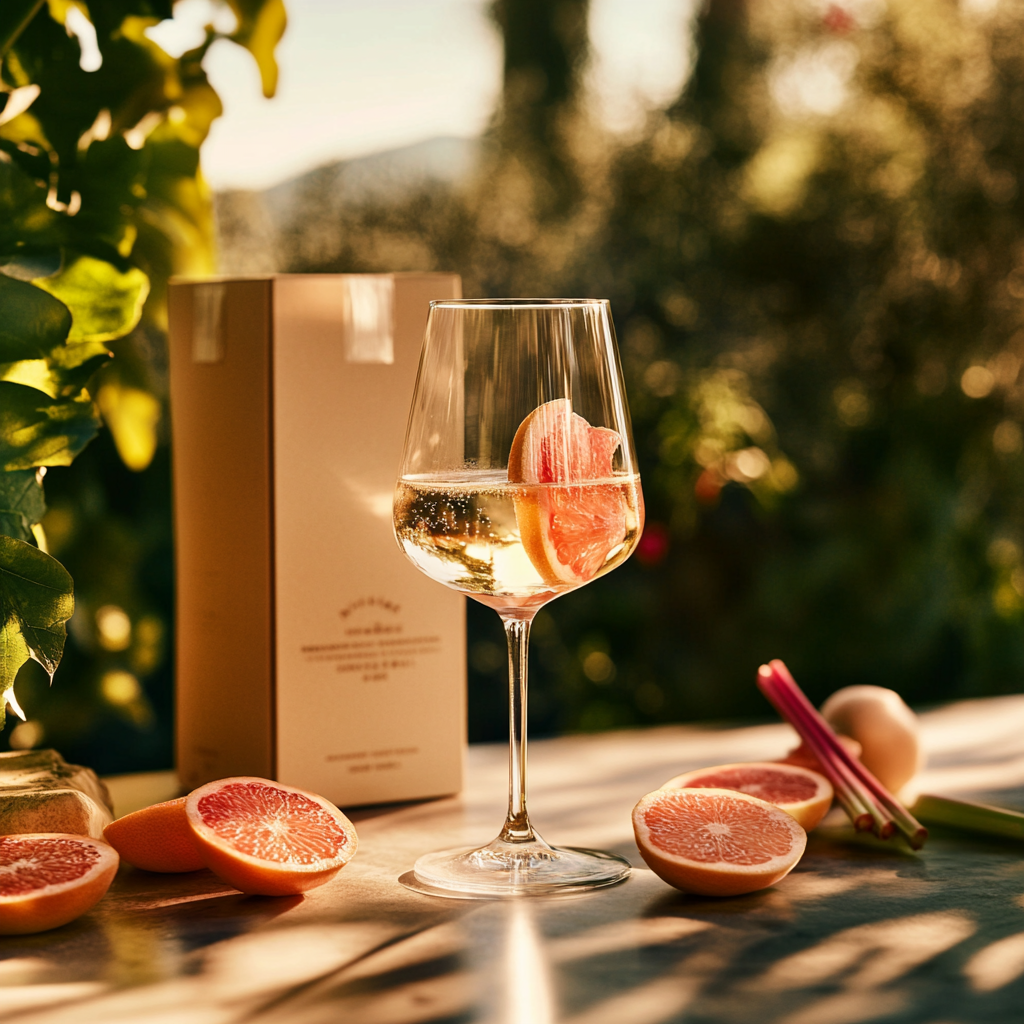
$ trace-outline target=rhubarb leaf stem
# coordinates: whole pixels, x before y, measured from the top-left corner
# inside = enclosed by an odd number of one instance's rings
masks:
[[[920,849],[927,837],[927,831],[871,773],[842,747],[832,729],[803,693],[782,661],[775,659],[758,671],[758,685],[784,718],[790,722],[815,753],[823,767],[830,767],[836,775],[841,775],[850,788],[867,805],[878,835],[885,839],[898,827],[913,849]]]
[[[837,799],[858,831],[882,830],[887,823],[889,834],[893,826],[891,822],[885,822],[870,795],[845,766],[836,760],[827,744],[805,720],[800,708],[794,704],[784,686],[779,684],[771,670],[763,667],[758,677],[758,686],[783,718],[790,722],[810,748],[833,785]]]
[[[964,800],[955,799],[929,794],[921,794],[914,805],[914,812],[922,820],[931,824],[944,825],[979,834],[1024,840],[1024,813]]]

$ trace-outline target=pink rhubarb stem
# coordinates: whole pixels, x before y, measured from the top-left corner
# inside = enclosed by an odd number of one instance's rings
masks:
[[[896,824],[877,803],[873,795],[847,765],[836,757],[835,750],[838,744],[833,735],[819,729],[784,683],[780,681],[769,666],[761,666],[758,677],[758,686],[783,718],[790,722],[810,748],[825,772],[829,775],[840,801],[858,830],[866,831],[870,830],[883,839],[889,838],[896,829]],[[858,813],[855,818],[839,795],[845,791],[848,801],[851,795]]]
[[[813,731],[776,678],[768,666],[762,666],[758,674],[758,685],[762,692],[786,721],[790,722],[814,754],[822,769],[832,783],[837,799],[858,831],[882,830],[884,823],[878,809],[870,795],[846,767],[835,759],[826,743]]]
[[[789,694],[802,711],[804,720],[811,722],[819,735],[823,736],[839,761],[847,767],[870,792],[878,803],[891,815],[900,831],[904,833],[912,848],[921,849],[929,833],[870,772],[857,760],[851,757],[839,743],[828,724],[803,693],[782,661],[775,658],[768,667],[774,676],[777,684]]]

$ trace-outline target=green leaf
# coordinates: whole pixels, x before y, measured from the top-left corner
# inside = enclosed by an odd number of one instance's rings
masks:
[[[87,342],[78,344],[58,347],[52,351],[47,359],[23,360],[7,364],[0,364],[0,380],[27,386],[42,392],[53,399],[74,398],[83,388],[88,386],[93,375],[111,359],[111,353],[103,342]]]
[[[122,258],[129,257],[138,228],[136,222],[138,208],[146,194],[146,181],[149,160],[144,148],[137,151],[129,147],[122,134],[114,132],[107,138],[92,141],[84,153],[76,153],[75,167],[68,175],[81,196],[81,209],[67,225],[70,246],[79,254],[102,255],[96,251],[98,245],[107,245]]]
[[[240,26],[231,38],[251,52],[259,68],[264,96],[271,98],[276,91],[278,68],[274,54],[275,47],[282,37],[287,24],[287,16],[283,0],[228,0],[238,20]]]
[[[35,285],[59,299],[71,310],[72,322],[68,342],[101,342],[114,340],[128,333],[138,324],[149,289],[149,279],[140,269],[133,267],[123,273],[112,264],[89,256],[80,256],[70,262],[58,275],[36,281]]]
[[[48,247],[55,245],[58,235],[58,214],[46,206],[47,189],[46,181],[35,176],[17,162],[14,156],[9,163],[3,157],[10,155],[11,148],[18,157],[26,157],[16,146],[0,139],[0,175],[0,248],[6,260],[28,244]]]
[[[67,345],[51,351],[48,363],[53,390],[44,389],[53,397],[72,397],[80,392],[82,388],[87,386],[94,373],[111,360],[112,355],[105,342],[89,341]]]
[[[58,248],[39,249],[23,247],[21,251],[8,256],[0,257],[0,272],[9,277],[28,282],[41,278],[51,277],[60,271],[62,264],[62,254]]]
[[[62,344],[67,337],[72,323],[71,311],[60,301],[38,287],[0,274],[0,363],[9,363],[21,360],[43,358],[54,347]]]
[[[161,403],[156,397],[144,389],[124,384],[118,371],[122,369],[116,361],[105,374],[97,392],[97,403],[110,430],[121,459],[129,469],[139,472],[147,468],[153,459],[158,441],[158,427],[161,415]]]
[[[38,466],[67,466],[97,433],[99,424],[91,397],[83,390],[72,399],[54,401],[36,388],[0,380],[0,470],[27,469]]]
[[[46,507],[42,484],[36,469],[0,473],[0,534],[32,543],[33,536],[31,527],[41,521],[46,511]]]
[[[18,671],[30,658],[37,661],[52,677],[62,655],[66,634],[66,623],[74,611],[73,585],[71,577],[59,562],[32,545],[6,536],[0,536],[0,727],[5,717],[4,695],[13,685]]]

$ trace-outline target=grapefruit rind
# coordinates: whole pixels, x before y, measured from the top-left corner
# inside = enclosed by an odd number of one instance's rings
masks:
[[[629,508],[619,485],[599,483],[613,476],[612,458],[622,439],[609,428],[592,427],[584,418],[573,412],[570,399],[558,399],[540,405],[524,418],[513,439],[508,458],[508,479],[512,484],[563,484],[547,493],[542,489],[523,490],[513,494],[518,527],[525,552],[547,586],[578,586],[596,577],[609,556],[626,537]],[[600,538],[596,559],[592,554],[581,571],[562,558],[552,539],[552,521],[557,516],[584,522],[582,532],[588,539]],[[561,453],[563,465],[553,465],[557,459],[544,459],[544,442],[561,430],[566,436]]]
[[[804,780],[816,788],[806,799],[795,800],[776,799],[764,792],[764,784],[759,785],[756,781],[741,789],[738,785],[735,790],[764,800],[792,815],[805,831],[810,831],[820,823],[830,809],[834,795],[833,787],[827,778],[818,772],[801,766],[776,762],[747,762],[728,764],[700,769],[678,775],[663,784],[660,789],[695,788],[718,788],[734,790],[732,781],[713,781],[708,785],[700,785],[701,779],[735,775],[738,782],[743,773],[769,773]]]
[[[633,810],[632,819],[635,837],[639,852],[647,865],[664,881],[680,890],[698,895],[721,897],[740,895],[760,890],[775,884],[786,876],[800,860],[806,847],[806,833],[791,815],[770,803],[737,791],[721,789],[662,789],[645,795]],[[745,864],[722,861],[700,861],[660,849],[653,840],[646,818],[648,810],[660,804],[667,804],[670,815],[675,808],[704,804],[705,808],[712,799],[734,807],[745,803],[755,805],[763,821],[771,818],[784,833],[788,830],[791,841],[789,851],[754,864]]]
[[[527,555],[546,585],[553,587],[578,586],[596,578],[610,557],[620,548],[627,534],[627,505],[618,484],[590,484],[572,488],[579,496],[579,504],[588,506],[583,516],[591,519],[586,535],[590,538],[601,537],[600,542],[581,572],[561,559],[551,539],[551,519],[557,516],[556,506],[560,503],[572,503],[574,494],[548,494],[523,491],[513,495],[520,536]]]
[[[273,896],[296,895],[324,884],[332,879],[354,856],[358,842],[355,829],[351,822],[336,806],[320,796],[309,791],[256,777],[232,777],[209,783],[193,791],[185,800],[186,814],[206,866],[220,878],[246,894]],[[332,858],[324,858],[310,864],[277,861],[256,857],[234,847],[218,836],[215,830],[204,821],[199,805],[205,796],[216,793],[232,784],[254,784],[299,795],[315,802],[334,819],[346,836],[344,847]]]
[[[508,459],[508,480],[514,483],[542,483],[538,465],[539,455],[535,445],[543,436],[545,427],[550,428],[560,419],[569,419],[572,415],[571,401],[567,399],[559,399],[542,404],[527,415],[518,428],[512,442]]]
[[[57,928],[78,918],[93,908],[106,893],[117,872],[119,858],[117,852],[104,841],[85,836],[67,833],[29,833],[0,837],[0,844],[10,841],[37,842],[64,840],[92,848],[98,856],[95,863],[82,876],[66,882],[48,885],[29,892],[10,895],[0,894],[0,935],[32,934]]]
[[[140,869],[160,873],[181,873],[204,869],[206,865],[185,811],[186,796],[149,806],[117,819],[104,829],[103,838],[118,851],[122,859]]]

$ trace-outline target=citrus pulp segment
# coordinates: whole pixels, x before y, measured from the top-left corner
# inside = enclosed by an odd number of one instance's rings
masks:
[[[187,817],[185,809],[186,797],[181,797],[150,806],[117,819],[104,829],[104,839],[129,863],[144,870],[164,873],[187,872],[203,869],[206,865]]]
[[[827,778],[815,771],[789,764],[752,762],[731,764],[701,769],[676,776],[663,785],[662,789],[685,788],[712,788],[732,790],[748,794],[775,805],[792,815],[807,832],[813,829],[829,811],[833,797],[833,788]]]
[[[613,430],[592,427],[585,418],[573,412],[570,399],[558,399],[541,405],[528,415],[517,430],[510,449],[508,475],[510,481],[522,483],[575,483],[607,477],[612,474],[612,458],[620,443],[619,435]]]
[[[687,892],[711,896],[730,896],[756,891],[778,882],[797,864],[806,846],[806,833],[791,815],[767,802],[740,792],[722,789],[662,789],[644,796],[633,810],[633,827],[638,848],[646,864],[667,883]]]
[[[356,831],[347,817],[330,802],[315,794],[268,780],[250,777],[236,777],[210,783],[192,792],[186,799],[185,811],[206,865],[220,877],[243,892],[261,895],[294,895],[328,882],[355,854],[357,843]]]
[[[638,486],[623,478],[622,483],[613,481],[613,455],[622,442],[617,432],[601,427],[595,428],[573,411],[568,398],[544,403],[528,415],[517,430],[509,453],[508,478],[511,483],[553,485],[521,491],[515,498],[516,515],[523,546],[538,572],[550,586],[580,585],[595,577],[613,552],[624,543],[629,524],[639,533],[642,522],[642,499]],[[627,524],[630,508],[623,486],[637,487],[636,513],[641,522]]]
[[[119,861],[117,852],[104,842],[87,837],[61,833],[32,833],[0,837],[0,935],[28,934],[56,928],[77,918],[93,907],[107,891],[116,873]]]

